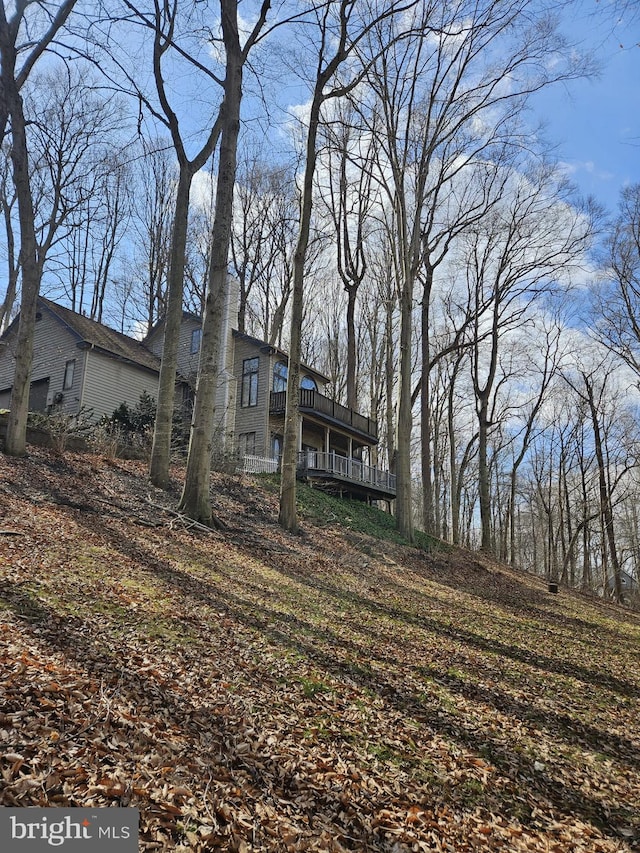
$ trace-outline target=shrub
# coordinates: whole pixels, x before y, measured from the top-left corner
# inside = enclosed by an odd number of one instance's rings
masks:
[[[54,410],[50,413],[32,412],[28,414],[28,426],[35,429],[39,429],[48,434],[52,449],[58,453],[62,453],[66,447],[70,439],[75,438],[89,439],[93,426],[91,419],[92,410],[83,407],[77,414],[70,414]]]
[[[126,403],[122,403],[116,408],[111,416],[102,418],[98,425],[97,436],[102,444],[108,444],[110,439],[120,446],[126,446],[130,450],[142,452],[146,454],[150,452],[157,407],[156,400],[147,393],[143,392],[137,404],[132,407]],[[177,408],[174,412],[172,431],[172,450],[184,450],[188,444],[189,434],[189,426],[185,422],[181,411]]]

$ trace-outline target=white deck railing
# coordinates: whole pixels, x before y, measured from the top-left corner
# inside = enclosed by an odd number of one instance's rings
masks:
[[[355,458],[342,456],[333,452],[309,451],[298,452],[297,464],[299,469],[306,471],[314,471],[336,476],[394,493],[396,489],[396,476],[386,471],[381,470],[374,466],[368,465]],[[252,455],[244,455],[239,470],[250,474],[276,473],[280,468],[280,460]]]
[[[304,470],[312,470],[335,475],[357,482],[390,491],[396,491],[396,476],[386,471],[381,470],[374,466],[368,465],[355,458],[342,456],[334,452],[304,451],[298,454],[298,467]]]
[[[241,470],[247,473],[257,474],[266,473],[276,473],[279,469],[279,460],[251,455],[245,455],[242,461]]]

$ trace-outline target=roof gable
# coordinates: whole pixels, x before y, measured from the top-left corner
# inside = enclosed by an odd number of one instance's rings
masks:
[[[79,344],[98,349],[107,356],[127,361],[158,373],[160,366],[160,360],[144,346],[141,342],[86,317],[61,306],[43,297],[39,297],[39,305],[46,310],[71,331],[78,340]]]
[[[164,336],[164,330],[166,318],[163,316],[155,323],[143,339],[143,343],[152,339],[159,334]],[[181,324],[191,324],[195,327],[202,327],[202,319],[203,318],[191,312],[183,310]]]
[[[254,337],[246,333],[233,330],[234,337],[247,342],[253,345],[262,352],[268,353],[277,357],[287,364],[289,361],[289,356],[287,352],[267,342]],[[330,378],[317,369],[301,362],[300,368],[305,372],[319,379],[323,384],[330,383]]]

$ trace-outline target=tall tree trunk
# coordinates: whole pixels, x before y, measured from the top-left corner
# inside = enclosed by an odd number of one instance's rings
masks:
[[[516,546],[515,542],[516,536],[516,528],[515,511],[517,484],[517,467],[514,465],[511,472],[510,479],[510,488],[508,512],[509,548],[509,554],[508,558],[511,566],[516,566]]]
[[[169,462],[171,455],[171,430],[173,423],[173,413],[175,402],[175,388],[180,330],[182,323],[182,302],[184,287],[184,264],[187,242],[187,230],[189,219],[189,195],[193,173],[186,164],[181,163],[176,194],[176,205],[171,236],[171,250],[167,291],[167,305],[164,324],[164,339],[158,389],[158,402],[149,470],[149,477],[154,485],[166,490],[169,483]]]
[[[411,470],[411,438],[413,421],[412,416],[412,328],[413,282],[412,276],[407,275],[403,285],[400,301],[401,324],[400,333],[400,388],[399,392],[397,446],[398,450],[396,471],[397,475],[396,524],[398,530],[409,542],[414,540]]]
[[[478,479],[481,526],[481,549],[490,554],[493,550],[493,546],[491,526],[491,500],[490,475],[488,461],[488,429],[489,425],[488,408],[488,395],[481,395],[478,399],[478,432],[479,436]]]
[[[356,286],[350,286],[345,288],[348,296],[346,318],[347,346],[347,374],[346,378],[347,392],[347,406],[352,409],[356,410],[358,406],[356,377],[357,353],[355,318],[355,310],[357,290]]]
[[[332,34],[330,39],[328,25],[330,9],[328,4],[320,14],[320,37],[321,43],[310,111],[305,151],[305,162],[298,238],[294,255],[289,359],[282,462],[279,516],[280,525],[291,532],[296,532],[298,526],[296,508],[296,477],[299,422],[299,386],[301,347],[301,330],[303,314],[305,264],[309,240],[313,202],[313,181],[317,159],[317,141],[321,108],[325,101],[347,94],[359,78],[348,85],[325,93],[325,88],[350,54],[350,47],[348,43],[350,17],[354,6],[353,0],[343,0],[338,4],[339,35]],[[335,44],[335,51],[329,60],[325,58],[327,43]]]
[[[167,302],[165,317],[163,349],[159,380],[157,406],[149,473],[151,482],[162,489],[169,485],[169,468],[171,448],[171,439],[175,398],[175,387],[179,341],[182,317],[182,310],[184,283],[184,264],[185,260],[189,209],[189,197],[193,173],[187,164],[181,163],[175,202],[175,210],[171,242]]]
[[[387,465],[390,472],[396,474],[396,454],[395,431],[394,402],[394,382],[395,378],[394,359],[395,349],[393,343],[394,338],[393,331],[393,303],[390,283],[385,304],[385,341],[384,348],[385,392],[385,418],[387,441]]]
[[[213,446],[215,399],[219,375],[223,309],[229,285],[227,269],[231,231],[242,91],[243,58],[238,35],[237,4],[234,0],[221,0],[222,24],[226,55],[226,73],[223,102],[220,115],[221,137],[214,221],[212,229],[210,263],[202,333],[201,352],[184,488],[179,506],[186,515],[205,524],[213,524],[210,493],[211,458]]]
[[[26,125],[21,97],[11,73],[5,73],[4,62],[2,84],[10,115],[12,140],[11,156],[19,217],[20,233],[20,252],[22,275],[22,290],[18,331],[15,358],[15,369],[5,447],[8,454],[16,456],[24,455],[26,451],[26,435],[31,373],[33,357],[33,343],[41,275],[41,267],[35,230],[35,220],[29,172],[29,162],[26,135]]]
[[[455,374],[451,379],[451,383],[448,396],[447,409],[448,432],[449,440],[450,497],[451,527],[451,540],[454,545],[458,545],[460,542],[459,531],[460,533],[460,492],[459,483],[462,473],[458,468],[456,456],[455,429],[455,424],[453,406],[453,393],[455,382]]]
[[[430,372],[430,299],[433,280],[433,269],[427,265],[422,304],[421,319],[421,335],[422,366],[420,384],[421,406],[421,460],[423,499],[423,523],[425,531],[432,535],[436,533],[435,526],[433,472],[431,407]]]
[[[311,107],[306,145],[306,152],[299,231],[293,262],[293,285],[292,289],[290,341],[282,461],[282,468],[279,513],[279,523],[287,531],[296,532],[298,528],[296,505],[296,481],[300,418],[299,414],[301,343],[301,332],[304,302],[304,275],[306,256],[309,240],[313,199],[313,180],[317,158],[317,138],[323,95],[324,79],[318,78]]]
[[[617,602],[622,602],[623,596],[621,581],[621,566],[618,558],[612,505],[610,493],[607,482],[607,473],[601,432],[598,414],[593,395],[593,390],[585,376],[585,383],[587,387],[588,401],[591,416],[594,435],[595,452],[598,468],[599,493],[603,527],[603,556],[607,548],[613,573],[615,598]]]
[[[22,271],[22,296],[16,348],[15,370],[5,447],[8,454],[23,455],[26,451],[26,433],[36,314],[45,250],[40,250],[36,237],[33,199],[30,179],[26,124],[20,89],[38,60],[47,49],[70,15],[76,0],[63,0],[50,17],[42,16],[41,4],[24,2],[11,4],[11,17],[7,20],[5,4],[0,1],[0,146],[4,141],[8,120],[11,128],[11,155],[20,229],[20,264]],[[23,20],[34,7],[36,11],[32,31],[27,27],[29,42],[18,49],[17,41]],[[48,24],[38,37],[38,12]],[[22,67],[17,74],[18,54],[22,59]]]

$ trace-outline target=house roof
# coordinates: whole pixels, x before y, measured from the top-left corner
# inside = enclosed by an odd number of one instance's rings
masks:
[[[621,586],[633,589],[635,589],[639,586],[638,581],[631,573],[623,569],[620,572]],[[610,574],[607,578],[607,587],[612,590],[615,588],[615,576]]]
[[[254,337],[246,333],[233,330],[234,337],[247,341],[255,345],[262,350],[278,356],[288,365],[289,356],[287,352],[265,341]],[[325,383],[330,382],[330,378],[317,369],[303,363],[301,363],[301,369],[310,374],[318,378]]]
[[[151,328],[144,338],[142,342],[149,340],[155,336],[158,332],[164,328],[166,317],[162,315]],[[200,325],[202,324],[202,317],[188,311],[184,310],[182,312],[182,318],[183,322],[188,320]]]
[[[231,330],[234,337],[251,343],[262,351],[279,356],[284,362],[288,364],[289,356],[287,352],[273,345],[262,339],[257,338],[245,332],[241,332],[235,328]],[[324,383],[328,383],[332,380],[328,376],[317,369],[306,364],[300,364],[303,371],[317,378]],[[165,317],[161,317],[153,326],[145,337],[143,342],[151,339],[163,329],[165,322]],[[191,321],[201,325],[202,323],[202,317],[192,312],[183,310],[182,315],[183,321]]]
[[[159,372],[160,366],[160,359],[149,350],[139,341],[110,328],[49,300],[43,297],[39,297],[39,304],[51,313],[71,331],[78,339],[79,344],[98,349],[107,356],[127,361],[152,371]]]
[[[161,360],[146,347],[144,343],[79,314],[40,295],[38,302],[40,307],[44,308],[57,318],[77,338],[79,347],[99,349],[104,355],[129,362],[155,372],[160,370]],[[261,349],[277,355],[287,363],[289,357],[287,352],[262,340],[233,329],[233,336],[249,341]],[[306,364],[300,364],[303,370],[326,383],[331,379],[320,371]],[[164,319],[160,319],[145,338],[146,341],[155,334],[164,323]],[[201,323],[201,318],[189,312],[183,312],[183,319],[190,319]],[[4,339],[16,322],[17,318],[2,336]]]

